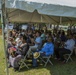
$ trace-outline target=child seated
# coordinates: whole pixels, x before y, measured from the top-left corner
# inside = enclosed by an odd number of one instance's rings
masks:
[[[17,54],[16,51],[11,49],[10,51],[9,62],[10,66],[12,67],[16,70],[20,69],[19,68],[19,62],[21,59],[21,55]]]

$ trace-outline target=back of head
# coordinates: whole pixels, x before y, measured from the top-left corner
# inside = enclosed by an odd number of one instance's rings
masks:
[[[68,35],[68,39],[72,39],[74,37],[71,35],[72,34]]]
[[[53,41],[52,37],[49,37],[47,41],[50,42],[52,42]]]

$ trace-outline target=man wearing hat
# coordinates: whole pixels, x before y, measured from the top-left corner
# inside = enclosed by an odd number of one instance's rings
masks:
[[[54,46],[52,42],[52,38],[49,37],[46,44],[44,46],[41,50],[38,50],[38,52],[33,53],[33,61],[32,59],[33,63],[33,67],[36,67],[37,65],[37,59],[39,56],[43,57],[41,56],[46,56],[53,55],[54,51]]]

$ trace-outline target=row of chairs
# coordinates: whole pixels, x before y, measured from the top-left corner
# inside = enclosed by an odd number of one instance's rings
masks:
[[[51,55],[47,56],[39,57],[40,58],[43,63],[44,61],[44,67],[46,67],[49,62],[52,66],[53,65],[52,61],[49,59],[53,56]],[[20,67],[19,68],[19,72],[22,67],[27,67],[25,68],[29,69],[28,65],[26,64],[27,58],[29,51],[28,51],[24,58],[20,60],[22,61],[19,62]],[[71,56],[73,52],[73,49],[70,54],[66,54],[63,56],[68,56],[66,59],[66,64],[69,60],[73,61],[71,57]],[[44,60],[45,58],[46,60],[47,61]]]

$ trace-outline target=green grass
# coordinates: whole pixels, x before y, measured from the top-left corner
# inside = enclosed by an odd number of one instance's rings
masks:
[[[29,70],[28,71],[26,67],[21,70],[21,72],[14,72],[14,71],[11,67],[9,70],[10,75],[76,75],[76,58],[74,55],[73,58],[73,62],[69,61],[67,64],[63,64],[60,62],[56,60],[52,59],[54,65],[53,66],[49,64],[48,65],[45,69],[43,66],[39,66],[38,68],[31,68],[31,66]],[[4,54],[3,47],[2,38],[0,35],[0,75],[5,75],[5,63]]]

